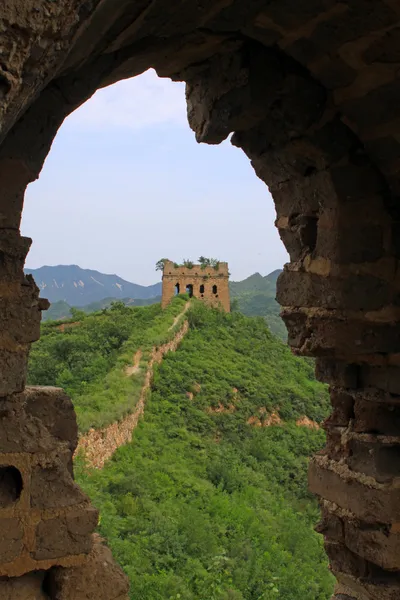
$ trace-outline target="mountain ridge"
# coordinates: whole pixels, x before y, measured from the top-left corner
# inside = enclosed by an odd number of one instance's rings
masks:
[[[161,295],[161,282],[148,286],[143,286],[126,280],[114,274],[107,274],[91,269],[84,269],[76,265],[61,265],[51,266],[45,265],[36,269],[25,269],[25,273],[33,276],[40,290],[40,294],[47,298],[51,303],[63,301],[73,306],[79,307],[108,298],[122,299],[128,297],[138,299],[147,299]]]

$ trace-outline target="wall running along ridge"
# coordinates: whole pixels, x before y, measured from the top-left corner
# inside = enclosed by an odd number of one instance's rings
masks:
[[[74,436],[55,429],[57,411],[73,415],[62,391],[24,390],[29,345],[39,337],[40,312],[45,306],[32,279],[23,275],[23,265],[31,240],[20,236],[19,227],[26,185],[37,178],[61,121],[98,88],[154,67],[160,75],[185,81],[189,122],[199,142],[219,143],[233,133],[232,142],[246,152],[257,175],[268,185],[275,202],[279,232],[291,258],[278,282],[278,295],[294,353],[317,357],[317,377],[330,384],[333,412],[325,424],[328,445],[310,464],[310,485],[321,501],[322,520],[319,526],[338,585],[334,600],[397,600],[400,596],[400,444],[400,204],[399,200],[400,120],[400,3],[396,0],[205,0],[201,4],[175,0],[58,0],[5,0],[0,9],[0,417],[1,488],[0,568],[8,576],[25,573],[22,578],[0,579],[0,597],[13,598],[18,586],[36,599],[75,600],[78,578],[88,600],[123,600],[123,575],[116,573],[112,588],[96,589],[91,584],[102,577],[97,546],[91,552],[89,540],[95,521],[88,503],[72,482],[70,463]],[[43,507],[48,495],[35,482],[49,477],[52,482],[53,507]],[[52,397],[44,412],[41,401],[29,402],[31,397]],[[68,531],[80,542],[71,547]],[[51,519],[64,524],[51,530]],[[81,567],[67,566],[70,560],[81,563]],[[74,509],[84,516],[73,521]],[[31,572],[42,561],[40,574]],[[70,503],[65,507],[65,487]]]
[[[183,266],[175,267],[173,262],[166,261],[163,268],[162,287],[162,307],[165,308],[171,301],[175,295],[178,284],[180,293],[185,293],[188,285],[192,285],[193,296],[211,306],[216,307],[222,307],[226,312],[230,312],[229,274],[228,269],[228,264],[224,262],[219,263],[218,270],[211,267],[206,267],[202,269],[200,265],[195,265],[191,268]]]
[[[94,429],[90,429],[87,434],[80,437],[76,451],[77,454],[82,452],[88,466],[99,469],[103,468],[106,461],[111,458],[115,451],[121,446],[130,442],[132,438],[132,434],[144,412],[146,398],[150,389],[154,368],[154,364],[159,364],[166,353],[175,351],[190,327],[186,320],[172,340],[158,347],[153,347],[147,367],[144,384],[143,384],[138,402],[132,413],[126,416],[123,420],[113,423],[107,427],[98,430]]]

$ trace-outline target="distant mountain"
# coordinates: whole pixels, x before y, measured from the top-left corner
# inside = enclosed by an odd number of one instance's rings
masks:
[[[276,281],[282,270],[276,270],[264,277],[259,273],[255,273],[243,281],[230,283],[230,291],[232,304],[234,310],[238,310],[248,316],[261,316],[265,318],[272,332],[284,341],[287,341],[287,333],[285,325],[279,315],[280,311],[280,307],[275,299],[276,293]]]
[[[26,273],[32,274],[40,290],[40,295],[46,298],[52,303],[63,301],[71,306],[80,307],[109,298],[121,300],[128,298],[139,299],[148,299],[161,295],[161,282],[148,286],[143,286],[129,282],[115,275],[104,274],[94,270],[83,269],[76,265],[61,265],[57,266],[44,266],[37,269],[25,269]]]

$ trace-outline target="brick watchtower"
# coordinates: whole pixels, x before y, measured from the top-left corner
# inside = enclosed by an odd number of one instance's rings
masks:
[[[230,312],[229,278],[228,265],[226,262],[220,262],[217,268],[209,266],[203,268],[199,265],[195,265],[191,268],[183,266],[176,267],[172,261],[166,261],[164,265],[162,283],[162,307],[165,308],[177,293],[189,293],[189,295],[205,301],[210,306],[223,308],[226,312]]]

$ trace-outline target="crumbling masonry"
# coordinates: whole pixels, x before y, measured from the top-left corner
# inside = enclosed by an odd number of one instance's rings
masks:
[[[233,132],[232,142],[248,155],[257,175],[268,185],[276,205],[278,229],[291,258],[277,284],[292,351],[317,358],[318,377],[330,384],[333,411],[326,423],[328,446],[310,464],[310,486],[320,499],[323,514],[320,528],[337,581],[336,600],[397,600],[400,596],[400,151],[400,4],[399,0],[206,0],[200,3],[182,0],[4,0],[0,9],[0,327],[0,574],[0,597],[60,600],[122,600],[126,595],[125,580],[97,543],[91,552],[91,534],[96,522],[95,512],[72,481],[70,456],[76,441],[76,424],[70,402],[60,390],[24,389],[28,347],[39,335],[40,310],[45,306],[32,279],[23,275],[23,264],[30,242],[18,234],[25,187],[38,176],[53,139],[64,118],[99,88],[154,67],[160,75],[187,82],[188,119],[198,141],[217,144]],[[96,587],[107,566],[113,575],[111,587]]]

